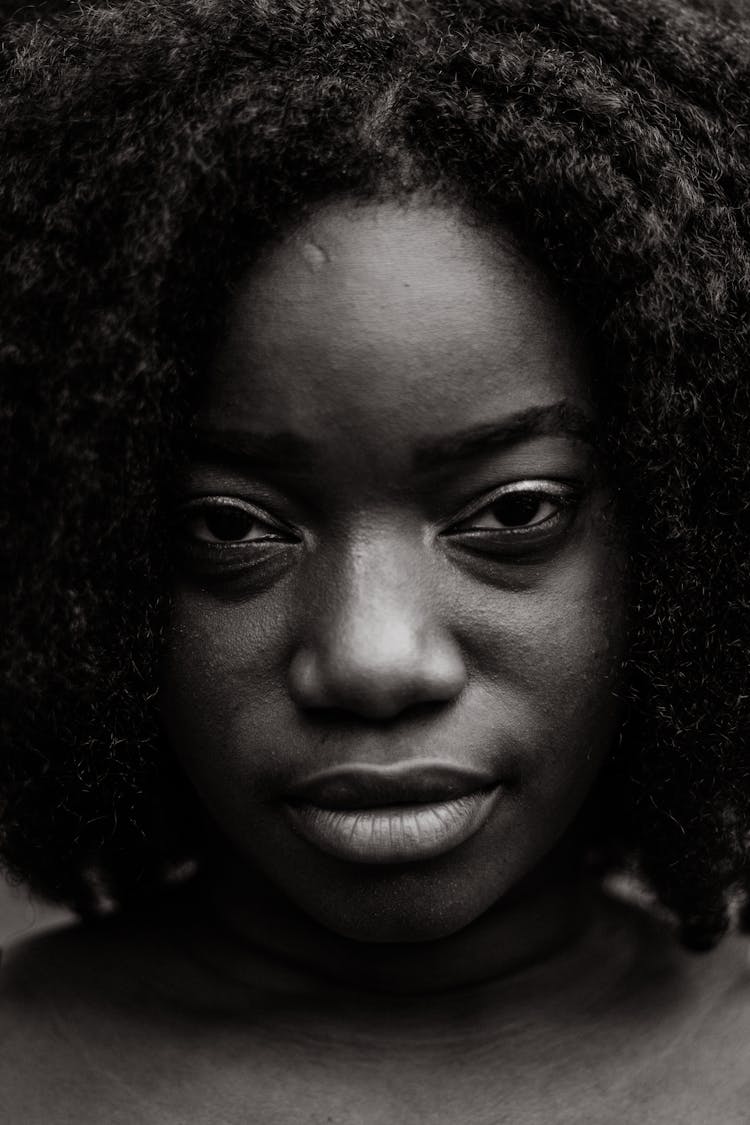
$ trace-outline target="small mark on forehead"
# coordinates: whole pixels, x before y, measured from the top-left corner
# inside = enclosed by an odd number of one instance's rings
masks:
[[[315,272],[319,270],[330,261],[330,257],[326,250],[317,243],[308,239],[301,242],[301,250],[304,260],[312,271]]]

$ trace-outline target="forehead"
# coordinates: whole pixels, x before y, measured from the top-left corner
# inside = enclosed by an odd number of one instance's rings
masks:
[[[387,432],[393,441],[425,438],[564,399],[580,404],[587,401],[584,357],[574,324],[545,275],[519,252],[508,233],[482,224],[448,204],[330,202],[269,246],[242,280],[234,295],[203,403],[202,423],[268,432],[297,432],[330,445],[336,434]]]

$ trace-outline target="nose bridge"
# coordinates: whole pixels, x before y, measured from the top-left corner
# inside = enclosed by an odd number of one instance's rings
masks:
[[[335,559],[321,559],[303,641],[294,656],[291,668],[292,693],[303,706],[342,708],[375,717],[390,717],[416,703],[446,701],[462,689],[464,672],[460,653],[441,612],[427,547],[414,539],[370,527],[338,548]]]
[[[329,638],[335,645],[342,644],[349,649],[351,658],[388,662],[416,647],[428,624],[424,594],[425,578],[414,551],[405,550],[403,544],[383,535],[375,535],[352,543],[337,581],[337,587],[332,593],[336,610],[334,635]]]

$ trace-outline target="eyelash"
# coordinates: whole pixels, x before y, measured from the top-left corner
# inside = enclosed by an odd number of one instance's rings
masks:
[[[291,529],[277,522],[265,512],[237,497],[217,496],[205,496],[190,501],[180,507],[177,513],[177,526],[183,542],[192,552],[212,555],[217,552],[237,552],[246,550],[249,544],[265,544],[283,542],[296,542],[300,539]],[[189,529],[190,520],[199,521],[202,517],[204,524],[211,517],[215,518],[222,514],[231,519],[238,515],[247,519],[250,525],[244,533],[248,535],[256,524],[266,532],[251,539],[238,537],[225,539],[204,537]]]
[[[570,525],[580,502],[580,489],[559,480],[531,479],[508,483],[487,497],[463,511],[441,534],[459,541],[474,551],[513,556],[529,552],[554,542]],[[183,546],[192,557],[200,560],[238,563],[252,554],[259,555],[270,545],[300,543],[301,537],[292,528],[277,521],[266,512],[239,498],[219,495],[196,498],[181,506],[177,514],[177,528]],[[524,501],[537,502],[537,508],[547,502],[554,509],[542,519],[505,526],[497,515],[499,527],[479,526],[475,521],[493,517],[492,510],[508,499],[520,502],[522,518]],[[249,521],[244,536],[262,528],[262,533],[251,538],[216,538],[206,521],[223,515],[230,520],[237,517]],[[209,535],[199,535],[195,527],[201,519]]]
[[[558,480],[530,479],[510,483],[501,487],[479,505],[473,505],[458,517],[443,534],[471,541],[474,549],[493,548],[497,551],[502,549],[503,545],[512,546],[517,551],[525,546],[542,545],[567,528],[575,514],[581,499],[580,489],[570,484]],[[508,499],[512,500],[537,502],[537,507],[547,502],[554,510],[543,518],[532,521],[533,510],[527,522],[495,527],[483,527],[471,522],[492,514],[492,509]],[[494,517],[502,524],[500,516]]]

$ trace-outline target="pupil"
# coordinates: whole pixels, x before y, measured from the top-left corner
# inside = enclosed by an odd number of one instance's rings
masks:
[[[253,518],[240,510],[229,508],[209,510],[205,515],[206,526],[212,536],[219,540],[236,540],[244,538],[252,527]]]
[[[493,505],[493,512],[498,521],[509,527],[521,526],[529,523],[538,512],[540,501],[538,495],[531,493],[515,493],[502,498]]]

